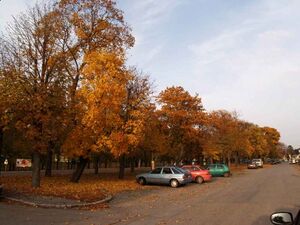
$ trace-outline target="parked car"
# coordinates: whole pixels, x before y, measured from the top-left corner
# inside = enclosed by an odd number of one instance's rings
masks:
[[[209,171],[209,170],[203,168],[197,165],[185,165],[181,167],[181,168],[190,172],[192,176],[193,181],[198,183],[200,184],[204,182],[210,181],[212,177],[212,176]]]
[[[255,163],[259,166],[257,167],[263,168],[263,160],[259,158],[255,159],[252,159],[252,163]]]
[[[271,223],[277,225],[285,224],[286,225],[300,225],[300,209],[295,219],[293,217],[292,213],[288,212],[277,212],[273,213],[270,217]]]
[[[227,165],[219,163],[220,164],[210,164],[208,167],[208,168],[210,172],[213,177],[216,176],[222,176],[227,177],[231,175],[230,171]]]
[[[279,164],[282,162],[278,159],[271,159],[270,163],[273,165],[278,164]]]
[[[249,168],[247,169],[257,169],[258,168],[258,164],[254,162],[250,162],[247,167]]]
[[[167,166],[165,167],[158,167],[151,171],[147,173],[140,174],[136,176],[136,179],[139,184],[144,185],[149,183],[154,184],[165,184],[170,185],[170,186],[175,188],[179,186],[179,185],[183,185],[192,182],[192,175],[188,172],[178,167],[172,166]]]

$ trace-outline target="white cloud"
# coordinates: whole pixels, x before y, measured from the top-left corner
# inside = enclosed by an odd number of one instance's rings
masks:
[[[125,7],[124,11],[126,12],[125,16],[127,21],[133,29],[133,34],[136,40],[135,45],[133,49],[129,51],[129,64],[137,65],[139,67],[148,72],[149,67],[153,64],[153,60],[154,60],[160,55],[167,43],[167,38],[165,32],[161,29],[168,21],[175,9],[177,7],[183,3],[183,0],[165,0],[161,1],[157,0],[122,0]]]
[[[133,8],[129,11],[133,14],[130,15],[134,17],[133,19],[135,22],[135,28],[137,25],[140,29],[143,28],[147,29],[148,26],[152,26],[162,22],[167,19],[175,8],[180,4],[182,0],[165,0],[161,1],[157,0],[145,0],[133,1],[131,0],[131,4],[133,4]]]
[[[257,11],[262,8],[269,9],[259,14],[261,15],[253,20],[251,11],[242,16],[244,20],[240,22],[240,26],[227,27],[220,31],[218,35],[201,42],[191,44],[187,47],[193,54],[196,59],[194,65],[195,74],[193,79],[195,83],[204,84],[200,87],[204,90],[203,98],[208,109],[215,109],[224,108],[228,110],[236,110],[242,114],[242,118],[264,125],[276,127],[283,133],[283,140],[294,145],[299,145],[298,132],[300,128],[300,106],[297,101],[300,97],[300,46],[296,44],[300,38],[298,11],[300,5],[298,1],[283,7],[277,4],[273,4],[269,1],[265,1],[263,6],[259,5],[253,9]],[[281,22],[274,24],[278,20]]]

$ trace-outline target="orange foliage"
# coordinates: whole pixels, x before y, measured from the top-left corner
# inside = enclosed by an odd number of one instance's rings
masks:
[[[91,174],[83,175],[81,182],[77,184],[71,183],[69,182],[67,177],[65,176],[43,177],[42,183],[41,187],[36,189],[31,187],[31,176],[13,176],[1,177],[1,183],[5,183],[5,191],[10,192],[14,192],[35,195],[54,196],[83,201],[94,201],[105,198],[103,197],[108,194],[108,193],[114,195],[121,192],[126,191],[138,190],[148,188],[137,184],[134,177],[128,176],[125,180],[120,180],[113,174],[101,174],[100,176]]]

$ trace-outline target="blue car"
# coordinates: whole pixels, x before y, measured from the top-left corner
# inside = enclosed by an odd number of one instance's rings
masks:
[[[179,185],[183,185],[192,182],[192,177],[190,173],[178,167],[172,166],[166,166],[164,167],[158,167],[151,171],[150,172],[137,175],[136,178],[137,182],[142,185],[149,184],[161,184],[170,185],[170,186],[175,188],[179,186]]]

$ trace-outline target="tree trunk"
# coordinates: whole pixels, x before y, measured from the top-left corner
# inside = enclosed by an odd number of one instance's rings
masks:
[[[133,158],[135,157],[131,158],[130,163],[131,173],[134,173],[135,169],[135,158]]]
[[[32,173],[32,188],[33,186],[35,188],[40,187],[40,153],[38,152],[34,152],[33,155]]]
[[[89,158],[83,158],[82,155],[79,159],[79,162],[77,163],[77,167],[73,174],[71,180],[69,181],[76,183],[78,183],[80,179],[86,165],[87,165],[88,159]]]
[[[2,155],[3,141],[3,134],[4,136],[3,132],[4,134],[3,129],[4,128],[0,127],[0,173],[1,175],[2,160]]]
[[[56,166],[56,170],[60,169],[59,168],[60,155],[58,153],[57,155]]]
[[[231,157],[229,153],[227,156],[228,164],[229,169],[231,166]]]
[[[238,166],[239,162],[239,156],[238,152],[236,152],[235,157],[235,166]]]
[[[122,154],[119,159],[119,179],[123,179],[125,174],[125,156],[126,155]]]
[[[50,146],[48,148],[46,161],[46,165],[45,176],[47,177],[51,177],[52,175],[52,159],[53,155],[52,146],[50,143]]]
[[[100,157],[98,156],[96,156],[95,159],[94,163],[94,167],[95,171],[94,169],[94,174],[99,174],[99,163],[100,159],[99,161]]]

